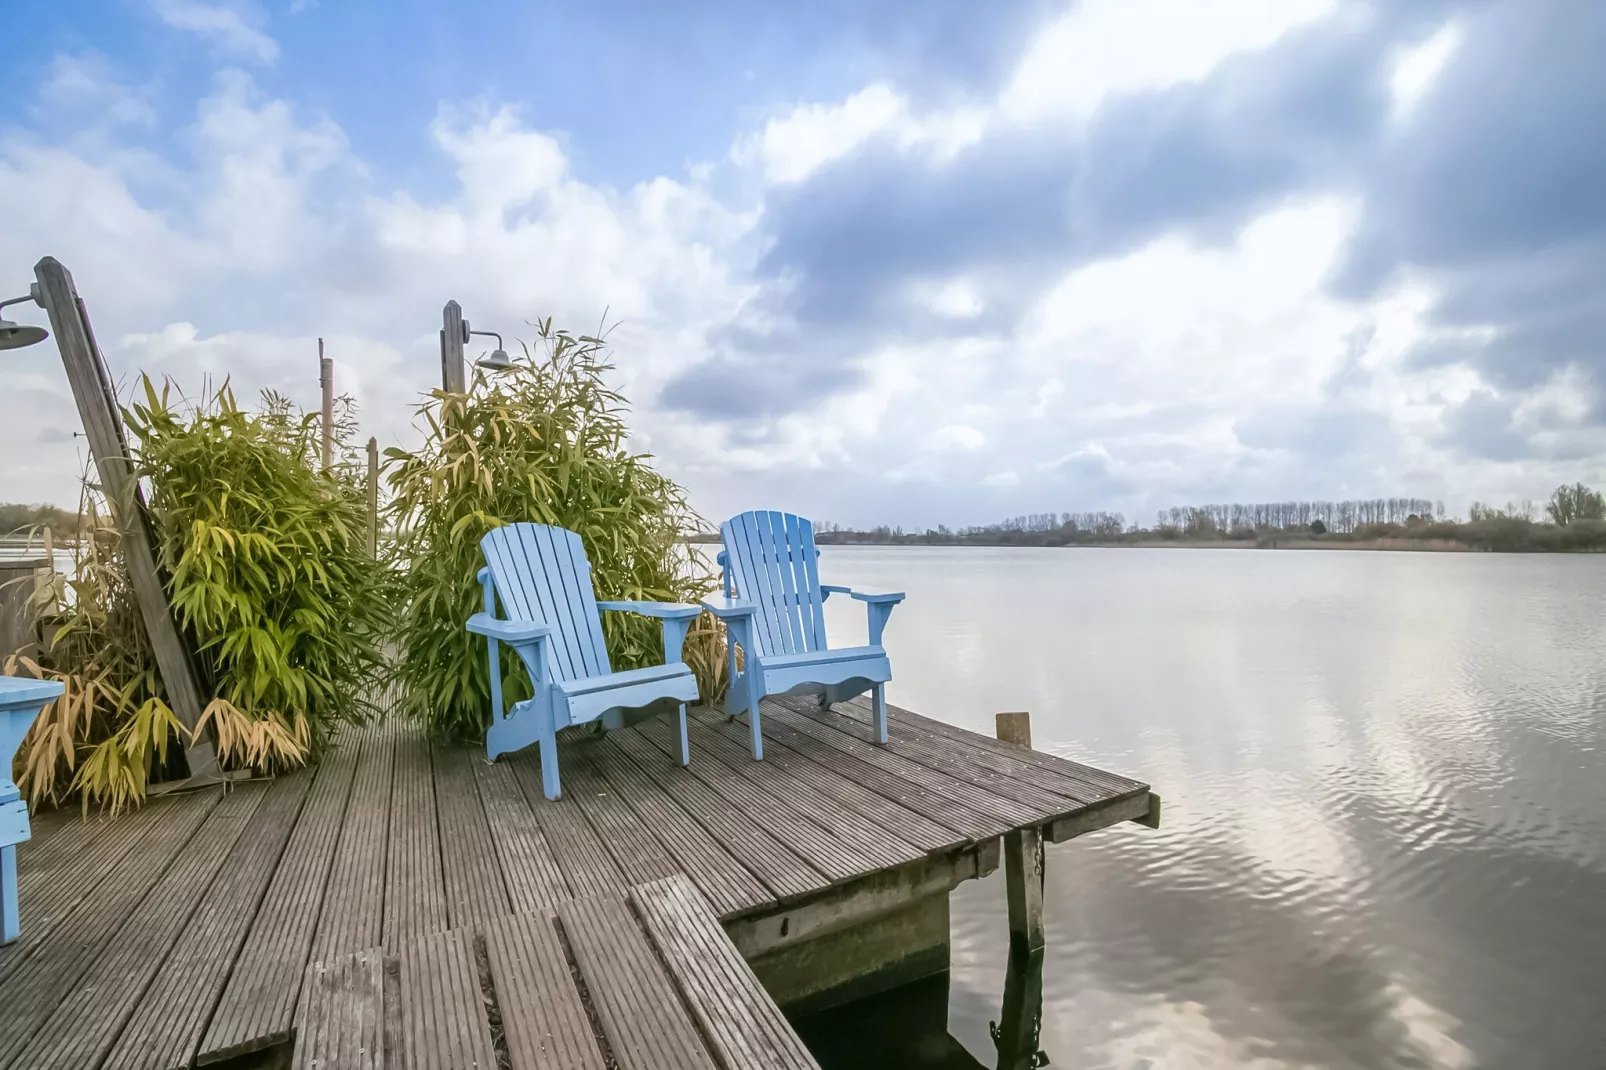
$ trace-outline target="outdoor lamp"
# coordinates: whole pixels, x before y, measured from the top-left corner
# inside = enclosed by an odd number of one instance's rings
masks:
[[[497,347],[487,356],[476,361],[477,366],[486,370],[499,371],[512,369],[515,365],[503,348],[501,336],[497,332],[470,330],[465,320],[464,331],[466,336],[477,335],[495,337],[497,341]]]
[[[21,324],[0,317],[0,350],[7,350],[23,348],[45,340],[49,333],[41,327]],[[0,311],[9,305],[31,302],[39,303],[38,287],[35,283],[28,295],[7,300],[0,302]],[[502,354],[505,361],[506,355]]]

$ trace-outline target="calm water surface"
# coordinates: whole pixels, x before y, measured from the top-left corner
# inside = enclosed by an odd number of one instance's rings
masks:
[[[1029,708],[1037,747],[1150,781],[1165,799],[1163,830],[1127,825],[1049,848],[1041,1048],[1054,1067],[1606,1068],[1606,557],[1181,550],[1041,550],[827,547],[820,562],[824,582],[909,593],[888,627],[893,702],[989,734],[994,711]],[[830,1069],[996,1065],[988,1024],[1000,1016],[1008,957],[1002,873],[954,893],[951,977],[802,1025]],[[862,606],[828,603],[834,645],[863,640]]]

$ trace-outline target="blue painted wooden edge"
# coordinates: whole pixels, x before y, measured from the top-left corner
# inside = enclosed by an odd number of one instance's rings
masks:
[[[66,690],[61,682],[20,677],[0,676],[0,708],[8,709],[42,705],[60,696]]]
[[[720,619],[728,619],[754,616],[758,610],[757,605],[751,602],[730,598],[721,599],[704,599],[700,602],[702,607]]]
[[[660,619],[694,619],[702,613],[701,607],[691,604],[658,602],[618,600],[597,601],[598,610],[629,612]]]
[[[469,632],[497,639],[510,644],[522,643],[549,636],[550,628],[544,624],[525,621],[508,621],[498,619],[482,611],[470,617],[465,626]]]

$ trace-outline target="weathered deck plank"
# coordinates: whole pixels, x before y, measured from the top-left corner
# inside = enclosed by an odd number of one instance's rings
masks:
[[[292,1070],[387,1070],[400,1067],[399,1053],[388,1053],[384,1042],[384,957],[382,949],[373,948],[340,956],[330,963],[316,962],[309,965],[303,983],[305,1009],[293,1053]]]
[[[139,839],[137,851],[131,852],[114,872],[98,883],[31,953],[0,984],[0,1067],[10,1066],[27,1042],[94,963],[104,946],[127,920],[220,799],[222,791],[209,791],[163,802],[159,816]]]
[[[714,734],[700,719],[688,730],[698,746],[708,753],[708,762],[698,764],[698,771],[706,769],[730,789],[721,793],[761,817],[781,812],[783,824],[773,826],[785,832],[798,815],[823,831],[824,835],[851,849],[854,863],[844,877],[856,876],[868,869],[897,866],[923,857],[926,851],[903,839],[895,828],[873,823],[769,761],[753,761],[749,752]],[[648,736],[662,748],[675,743],[661,731]],[[719,770],[727,770],[738,779],[734,780]]]
[[[392,775],[395,744],[394,735],[386,725],[373,725],[351,742],[359,748],[349,804],[324,897],[324,901],[308,961],[329,963],[344,955],[382,944]]]
[[[768,748],[763,763],[833,799],[872,824],[892,831],[903,839],[927,852],[939,852],[965,845],[970,839],[911,808],[875,792],[834,770],[809,759],[799,752],[783,745]],[[747,751],[748,730],[745,726],[721,715],[706,714],[696,718],[695,723],[703,727],[697,745],[733,762]]]
[[[493,840],[512,907],[515,912],[547,915],[556,904],[571,894],[543,832],[508,763],[475,762],[474,770],[487,820],[493,830]]]
[[[422,936],[405,946],[400,955],[400,995],[401,1017],[409,1070],[495,1070],[496,1060],[484,1008],[473,949],[468,934],[457,930]]]
[[[160,970],[195,907],[205,895],[266,793],[262,784],[235,788],[217,805],[115,935],[97,951],[92,965],[45,1021],[17,1058],[17,1064],[30,1070],[70,1070],[98,1066],[116,1040],[153,977]]]
[[[830,886],[832,880],[748,816],[736,810],[688,769],[666,762],[662,752],[632,730],[612,733],[604,742],[619,749],[637,769],[698,820],[705,829],[754,873],[777,899],[806,895]]]
[[[393,953],[409,940],[446,929],[446,905],[430,753],[427,741],[413,732],[398,737],[394,751],[383,938],[384,946]]]
[[[905,721],[900,726],[898,754],[960,782],[982,789],[998,797],[1013,800],[1036,811],[1060,816],[1106,798],[1106,792],[1088,787],[1059,785],[1053,788],[1042,786],[1031,767],[1017,762],[1013,771],[999,771],[1010,764],[1007,760],[962,744],[934,738],[930,733]],[[822,726],[830,727],[868,743],[873,740],[873,730],[864,722],[840,712],[813,707],[798,712]]]
[[[572,894],[576,896],[598,896],[621,895],[628,884],[611,855],[574,800],[566,796],[553,800],[546,799],[542,792],[539,768],[532,754],[515,755],[508,762]]]
[[[20,939],[0,949],[0,983],[36,949],[48,941],[55,926],[64,919],[109,876],[136,845],[165,819],[172,800],[159,800],[128,814],[104,822],[103,832],[80,842],[77,852],[60,859],[49,875],[36,877],[19,861],[19,894],[22,925]]]
[[[730,851],[720,844],[697,820],[651,780],[643,776],[629,758],[612,746],[588,748],[583,757],[632,808],[640,820],[651,828],[685,873],[689,874],[723,917],[775,905],[775,895]]]
[[[617,1064],[623,1070],[716,1070],[698,1036],[697,1031],[639,926],[624,903],[611,899],[578,899],[561,904],[557,913]]]
[[[299,770],[274,780],[224,865],[224,869],[185,928],[106,1059],[106,1066],[118,1070],[179,1070],[190,1066],[249,929],[276,868],[314,776],[312,770]]]
[[[471,764],[485,760],[458,746],[436,746],[433,750],[435,789],[450,928],[473,929],[494,917],[505,915],[511,907]]]
[[[629,885],[661,878],[679,871],[679,866],[655,835],[655,830],[643,824],[628,804],[607,781],[596,773],[588,757],[598,740],[576,741],[563,756],[575,758],[564,766],[565,794],[574,801],[585,816]]]
[[[994,838],[1017,826],[1015,822],[978,808],[942,790],[943,780],[934,781],[923,775],[919,781],[910,779],[895,765],[889,767],[833,747],[817,738],[780,723],[778,717],[764,717],[763,728],[766,737],[819,765],[907,808],[917,810],[973,842]]]
[[[1105,792],[1109,796],[1127,795],[1147,786],[1135,780],[1050,753],[1019,746],[939,721],[902,708],[889,705],[889,732],[896,738],[907,738],[917,733],[949,741],[1005,759],[1008,764],[993,766],[1002,771],[1028,776],[1028,769],[1044,775],[1037,783],[1052,790],[1064,789],[1076,796],[1085,789]],[[855,700],[838,706],[838,711],[849,712],[843,707],[850,707],[855,718],[869,718],[868,702]]]
[[[512,1070],[605,1070],[605,1063],[557,933],[549,916],[507,916],[486,926],[485,939]]]
[[[978,810],[996,816],[1016,827],[1043,820],[1040,811],[1020,802],[998,795],[978,786],[956,779],[946,771],[939,771],[914,761],[895,750],[871,743],[850,732],[823,723],[811,716],[802,714],[778,702],[773,709],[765,711],[765,720],[771,719],[865,762],[883,768],[932,791],[949,795]]]
[[[329,874],[345,818],[359,753],[348,739],[323,760],[213,1018],[196,1056],[202,1065],[286,1041],[291,1038],[300,987],[318,924]]]
[[[725,1067],[761,1070],[819,1070],[819,1066],[722,929],[709,904],[683,875],[635,887],[631,894],[633,905],[689,1008]]]

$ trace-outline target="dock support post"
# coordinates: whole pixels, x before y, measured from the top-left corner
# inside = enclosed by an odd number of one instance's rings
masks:
[[[1043,911],[1044,873],[1045,867],[1043,830],[1039,827],[1028,827],[1005,833],[1003,847],[1008,906],[1008,916],[1012,953],[1029,955],[1044,948]],[[1013,712],[996,714],[996,736],[1003,741],[1030,746],[1030,712]]]

